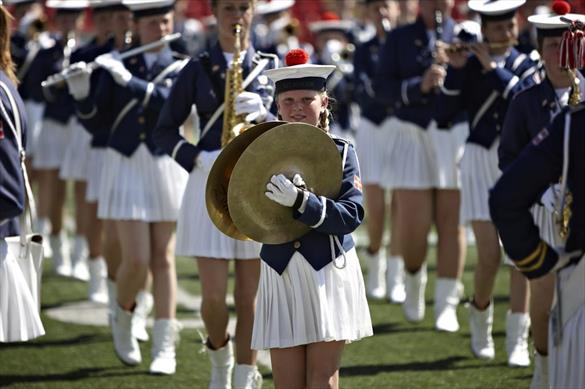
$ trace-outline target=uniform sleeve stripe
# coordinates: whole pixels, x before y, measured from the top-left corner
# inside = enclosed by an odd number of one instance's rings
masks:
[[[507,99],[508,95],[514,86],[518,83],[520,79],[516,76],[514,76],[510,81],[506,87],[503,93],[503,97]]]
[[[178,152],[180,148],[183,144],[188,143],[183,139],[177,143],[173,149],[171,156],[172,158],[176,160],[176,157]]]
[[[405,81],[402,82],[401,87],[401,93],[402,99],[404,104],[408,106],[409,102],[407,91],[408,84],[405,79]]]
[[[540,254],[543,249],[543,242],[541,241],[538,245],[536,249],[528,256],[518,261],[515,261],[516,266],[519,267],[523,267],[528,265]]]
[[[314,225],[310,227],[312,228],[318,228],[324,221],[326,214],[326,198],[323,196],[321,196],[322,208],[320,220]]]
[[[548,248],[546,244],[542,243],[541,244],[543,248],[540,255],[538,260],[537,263],[529,267],[522,267],[518,269],[522,272],[530,272],[539,269],[542,265],[544,261]]]

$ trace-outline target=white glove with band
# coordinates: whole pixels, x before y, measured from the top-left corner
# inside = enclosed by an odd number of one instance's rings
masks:
[[[125,67],[123,63],[119,58],[119,54],[115,53],[113,54],[109,53],[98,56],[95,61],[97,65],[103,68],[109,72],[117,83],[123,87],[126,86],[133,76]]]
[[[560,184],[555,184],[551,186],[545,191],[541,197],[540,202],[549,212],[553,213],[556,209],[556,205],[560,197],[561,193],[561,188]]]
[[[72,65],[71,66],[65,75],[65,80],[69,90],[69,92],[75,100],[82,100],[89,96],[90,88],[90,80],[92,71],[85,62],[79,62]]]
[[[246,121],[251,122],[255,121],[258,122],[262,121],[266,118],[267,114],[267,110],[263,104],[261,96],[256,93],[245,91],[236,96],[235,101],[235,111],[236,115],[246,115]]]
[[[281,205],[294,208],[302,212],[308,196],[308,192],[298,188],[306,186],[302,178],[299,174],[295,174],[292,181],[287,178],[282,174],[271,176],[270,182],[266,186],[266,190],[265,195],[271,200]]]

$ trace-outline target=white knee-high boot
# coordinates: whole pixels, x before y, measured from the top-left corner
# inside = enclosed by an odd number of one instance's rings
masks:
[[[211,364],[211,377],[209,385],[209,389],[231,389],[232,376],[232,372],[234,365],[234,359],[233,346],[231,340],[228,340],[225,346],[216,350],[209,349],[209,340],[207,343],[207,351]]]
[[[170,375],[175,374],[176,368],[176,357],[175,348],[178,341],[178,337],[181,326],[179,322],[173,319],[157,319],[154,323],[153,330],[152,361],[150,367],[150,374],[157,374]]]
[[[262,376],[255,365],[236,364],[234,371],[234,389],[260,389],[262,385]]]

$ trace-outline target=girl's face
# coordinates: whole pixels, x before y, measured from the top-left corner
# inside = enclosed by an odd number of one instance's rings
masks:
[[[145,44],[157,41],[173,32],[174,16],[172,11],[162,15],[156,15],[140,17],[137,21],[137,28],[142,44]]]
[[[300,122],[316,126],[318,125],[321,113],[327,108],[328,102],[328,98],[317,91],[309,90],[292,90],[280,93],[277,97],[277,102],[278,112],[284,121],[293,122]]]
[[[234,36],[234,28],[236,24],[240,24],[242,27],[242,36],[246,36],[248,30],[253,18],[253,9],[250,0],[219,0],[213,12],[218,22],[219,35],[231,38]]]

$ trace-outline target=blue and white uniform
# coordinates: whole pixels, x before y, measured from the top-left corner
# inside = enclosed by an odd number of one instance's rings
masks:
[[[296,219],[310,226],[312,230],[297,240],[277,245],[263,244],[260,256],[262,261],[252,342],[252,349],[286,348],[316,342],[345,340],[349,342],[373,335],[371,322],[360,265],[351,234],[363,221],[364,212],[358,159],[354,147],[344,140],[333,138],[342,157],[343,169],[342,185],[338,197],[332,199],[310,193],[304,212],[292,211]]]
[[[251,259],[258,258],[260,247],[258,243],[247,241],[239,241],[226,236],[217,229],[209,217],[206,207],[205,196],[206,181],[213,162],[221,150],[221,139],[223,115],[219,115],[205,134],[199,133],[200,141],[195,145],[190,143],[182,136],[180,128],[190,116],[194,105],[197,111],[201,128],[205,128],[218,108],[224,101],[226,71],[232,55],[224,52],[218,42],[212,49],[189,61],[179,76],[162,110],[154,135],[154,140],[157,145],[180,164],[190,175],[189,180],[178,220],[176,253],[183,256],[235,259]],[[272,102],[272,93],[266,77],[260,74],[245,90],[260,94],[265,102],[265,107],[269,109]],[[244,80],[262,58],[252,47],[246,51],[242,62]],[[195,166],[195,160],[204,156],[207,162],[201,166]],[[275,67],[271,60],[265,68]]]
[[[0,280],[0,342],[8,342],[25,341],[44,335],[45,331],[41,322],[36,299],[27,285],[26,276],[19,263],[18,253],[10,250],[5,240],[4,229],[17,217],[22,213],[25,207],[25,192],[23,175],[20,162],[20,155],[16,135],[9,123],[16,125],[16,119],[20,122],[23,148],[26,143],[26,119],[23,102],[18,94],[16,87],[3,71],[0,71],[0,83],[6,85],[10,98],[4,88],[0,88],[0,100],[2,107],[0,111],[0,235]],[[12,98],[15,102],[19,112],[15,112],[11,103]],[[19,231],[8,231],[11,233]]]

